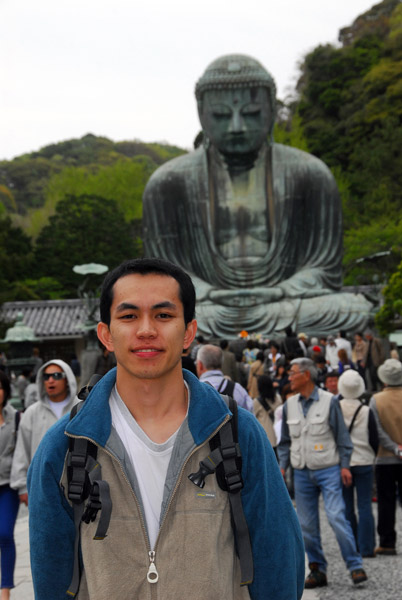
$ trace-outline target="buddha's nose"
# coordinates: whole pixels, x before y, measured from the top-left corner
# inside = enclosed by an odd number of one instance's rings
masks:
[[[232,115],[231,122],[230,120],[229,132],[232,133],[237,133],[244,132],[246,129],[245,123],[243,118],[239,111],[235,110]]]

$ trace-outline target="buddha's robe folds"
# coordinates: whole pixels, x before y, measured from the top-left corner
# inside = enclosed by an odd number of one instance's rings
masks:
[[[326,332],[340,328],[354,330],[364,328],[372,305],[361,294],[340,293],[342,282],[342,216],[339,196],[334,178],[322,161],[302,151],[274,143],[266,152],[267,208],[265,212],[269,232],[265,256],[253,257],[244,256],[231,261],[224,258],[217,248],[214,222],[219,194],[212,173],[225,169],[224,165],[209,164],[213,153],[202,148],[164,164],[152,175],[145,189],[143,201],[143,225],[145,256],[161,257],[179,265],[192,276],[197,292],[197,317],[200,332],[219,337],[233,336],[242,329],[268,334],[281,331],[289,325],[308,332]],[[219,179],[230,176],[222,172]]]

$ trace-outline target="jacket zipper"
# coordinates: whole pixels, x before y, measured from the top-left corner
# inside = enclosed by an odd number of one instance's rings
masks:
[[[75,436],[65,432],[68,437],[79,439],[85,439],[104,451],[110,458],[118,464],[124,479],[129,487],[139,512],[141,526],[146,544],[149,550],[148,551],[149,566],[147,574],[147,581],[151,584],[157,583],[159,576],[155,563],[156,551],[161,532],[167,517],[168,513],[181,481],[186,466],[191,458],[196,452],[207,444],[229,420],[230,416],[226,415],[223,421],[203,443],[192,450],[185,460],[179,473],[174,489],[172,493],[161,524],[155,544],[154,550],[150,550],[150,544],[146,528],[144,522],[142,511],[138,500],[119,460],[110,452],[106,448],[101,446],[88,437],[84,436]],[[151,598],[155,598],[154,591],[155,587],[151,586]]]
[[[172,503],[182,479],[185,468],[191,458],[196,452],[207,444],[218,432],[225,425],[229,419],[229,415],[226,415],[225,419],[222,422],[214,432],[200,445],[194,448],[187,457],[183,464],[178,476],[174,489],[172,493],[162,521],[154,547],[153,556],[151,564],[150,569],[155,560],[156,552],[162,529],[166,521],[167,516]]]

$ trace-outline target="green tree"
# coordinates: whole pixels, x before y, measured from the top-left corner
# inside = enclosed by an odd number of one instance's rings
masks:
[[[74,265],[92,262],[104,264],[112,269],[125,259],[138,256],[141,250],[138,240],[134,240],[130,226],[125,220],[123,214],[114,200],[91,195],[69,196],[58,202],[56,214],[50,217],[49,224],[43,228],[36,242],[35,253],[35,266],[34,275],[37,280],[43,277],[50,277],[59,282],[68,297],[76,297],[78,287],[82,281],[81,277],[72,271]]]
[[[21,228],[13,226],[10,217],[6,216],[0,219],[0,302],[8,300],[10,291],[15,283],[29,276],[32,266],[32,246],[30,238],[23,232]]]
[[[384,303],[375,317],[376,324],[381,334],[385,335],[402,326],[402,261],[395,272],[390,278],[388,285],[383,289]]]

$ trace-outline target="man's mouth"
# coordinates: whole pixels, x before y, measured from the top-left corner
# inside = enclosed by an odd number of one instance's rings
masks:
[[[140,348],[138,349],[134,349],[132,352],[136,355],[140,356],[149,357],[155,356],[160,353],[161,353],[161,349],[151,348]]]

